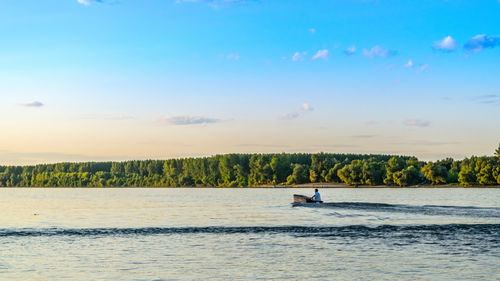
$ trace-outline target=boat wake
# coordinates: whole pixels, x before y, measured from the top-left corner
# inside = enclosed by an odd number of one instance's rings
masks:
[[[394,204],[355,202],[340,202],[336,203],[325,203],[321,204],[301,203],[292,203],[293,207],[324,208],[330,209],[345,210],[373,211],[376,212],[388,212],[407,213],[427,215],[454,216],[481,217],[482,218],[500,218],[500,208],[496,207],[483,207],[461,206],[450,206],[428,205],[415,206],[415,205]]]

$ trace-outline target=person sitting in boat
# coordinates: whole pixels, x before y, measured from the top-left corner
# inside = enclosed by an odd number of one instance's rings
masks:
[[[316,195],[312,196],[312,200],[313,199],[317,201],[322,201],[321,198],[320,194],[318,190],[319,189],[315,189],[315,194]]]

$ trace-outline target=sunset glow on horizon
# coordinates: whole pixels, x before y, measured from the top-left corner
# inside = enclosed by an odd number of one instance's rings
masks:
[[[78,0],[19,1],[7,0],[0,3],[0,28],[2,36],[0,49],[0,165],[21,165],[59,162],[178,158],[230,153],[318,152],[411,155],[427,161],[450,157],[459,159],[473,155],[492,155],[500,142],[500,5],[497,0],[471,1],[375,1],[347,0],[331,1],[155,0],[150,1]]]

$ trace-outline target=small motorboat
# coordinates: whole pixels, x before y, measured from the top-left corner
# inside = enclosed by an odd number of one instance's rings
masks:
[[[319,201],[312,198],[304,195],[295,194],[293,195],[294,199],[294,203],[323,203],[323,201]]]

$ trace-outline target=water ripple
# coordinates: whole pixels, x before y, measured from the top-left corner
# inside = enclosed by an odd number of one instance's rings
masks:
[[[403,226],[395,225],[384,225],[373,227],[361,225],[337,226],[322,226],[318,227],[302,226],[255,226],[221,227],[217,226],[207,227],[157,227],[135,228],[91,228],[69,229],[54,228],[48,229],[0,229],[0,237],[8,237],[17,236],[21,237],[52,236],[102,236],[125,235],[196,234],[245,234],[249,233],[278,234],[324,235],[335,236],[348,236],[357,237],[361,236],[370,237],[379,237],[389,235],[404,236],[408,238],[414,238],[429,235],[438,235],[436,236],[465,234],[470,235],[487,235],[496,242],[500,237],[500,224],[448,224],[444,225],[407,225]]]

